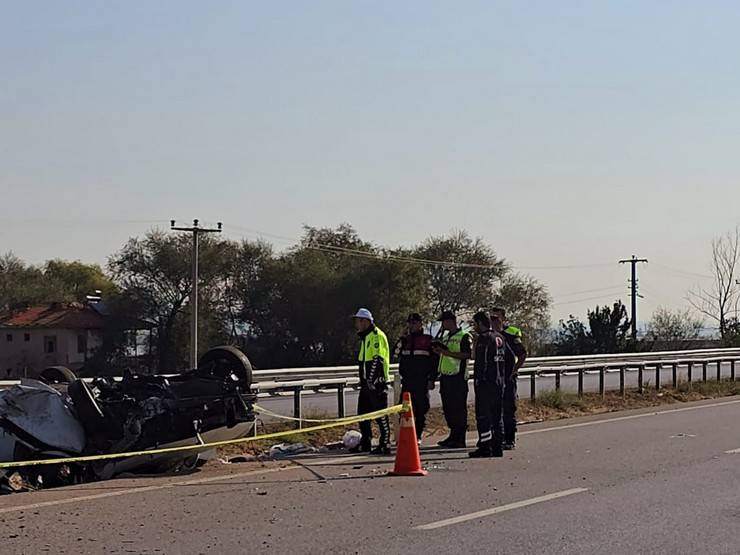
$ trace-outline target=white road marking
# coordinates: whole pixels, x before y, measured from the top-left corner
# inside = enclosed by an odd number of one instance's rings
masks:
[[[538,429],[519,432],[518,435],[525,435],[542,433],[570,429],[586,427],[636,419],[659,416],[667,414],[706,409],[737,404],[740,404],[740,400],[727,401],[696,406],[658,411],[641,414],[625,416],[603,419],[592,421]]]
[[[725,451],[726,454],[740,454],[740,448],[736,449]]]
[[[493,508],[451,518],[415,527],[416,530],[432,530],[481,518],[549,501],[589,491],[587,488],[575,488],[546,495],[512,503]]]

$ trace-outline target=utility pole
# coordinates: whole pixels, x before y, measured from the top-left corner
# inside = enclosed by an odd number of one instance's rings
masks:
[[[637,263],[647,263],[648,259],[640,259],[633,255],[632,255],[631,259],[623,260],[618,261],[620,264],[629,263],[631,264],[631,332],[633,342],[636,342],[637,338],[637,299],[639,295],[638,292],[638,282],[636,268]]]
[[[190,369],[196,369],[198,362],[198,284],[199,280],[198,259],[199,235],[202,233],[220,233],[222,230],[222,223],[218,221],[216,229],[199,227],[199,220],[194,218],[192,227],[176,227],[174,218],[171,222],[171,231],[180,231],[192,233],[192,270],[190,304],[191,305],[190,364]]]

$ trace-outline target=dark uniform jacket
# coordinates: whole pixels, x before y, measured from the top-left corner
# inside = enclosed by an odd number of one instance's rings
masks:
[[[527,356],[527,352],[522,341],[521,334],[515,334],[509,333],[505,329],[502,334],[506,342],[506,351],[505,355],[506,359],[506,372],[505,377],[508,379],[512,377],[517,360],[524,360]]]
[[[399,359],[399,371],[403,384],[407,386],[427,387],[428,382],[436,380],[439,361],[438,357],[432,350],[433,337],[422,332],[418,332],[402,337],[397,344],[397,352]]]
[[[485,383],[503,386],[505,375],[506,341],[502,334],[491,330],[479,334],[475,347],[474,378],[476,383]]]

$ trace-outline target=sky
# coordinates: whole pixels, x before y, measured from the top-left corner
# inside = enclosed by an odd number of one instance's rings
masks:
[[[650,260],[639,268],[641,294],[639,320],[646,320],[656,307],[686,308],[686,291],[708,281],[711,239],[740,223],[740,162],[737,131],[740,127],[740,4],[729,1],[492,1],[440,2],[430,1],[154,2],[0,1],[0,253],[10,251],[35,264],[56,257],[102,263],[129,238],[176,220],[223,221],[229,237],[266,238],[282,249],[301,234],[303,225],[329,226],[350,222],[364,238],[386,246],[413,245],[427,237],[462,228],[485,239],[514,267],[545,282],[553,298],[553,320],[585,313],[588,307],[627,298],[628,267],[617,262],[634,254]]]

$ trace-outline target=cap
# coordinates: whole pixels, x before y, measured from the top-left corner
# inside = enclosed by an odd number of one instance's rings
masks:
[[[451,311],[447,310],[442,313],[439,319],[439,321],[450,320],[455,320],[457,319],[455,313]]]
[[[423,321],[422,316],[418,313],[410,313],[407,319],[407,322],[421,322]]]
[[[354,316],[353,314],[353,318],[360,318],[369,320],[371,322],[375,321],[374,320],[372,313],[368,309],[364,308],[360,308]]]

